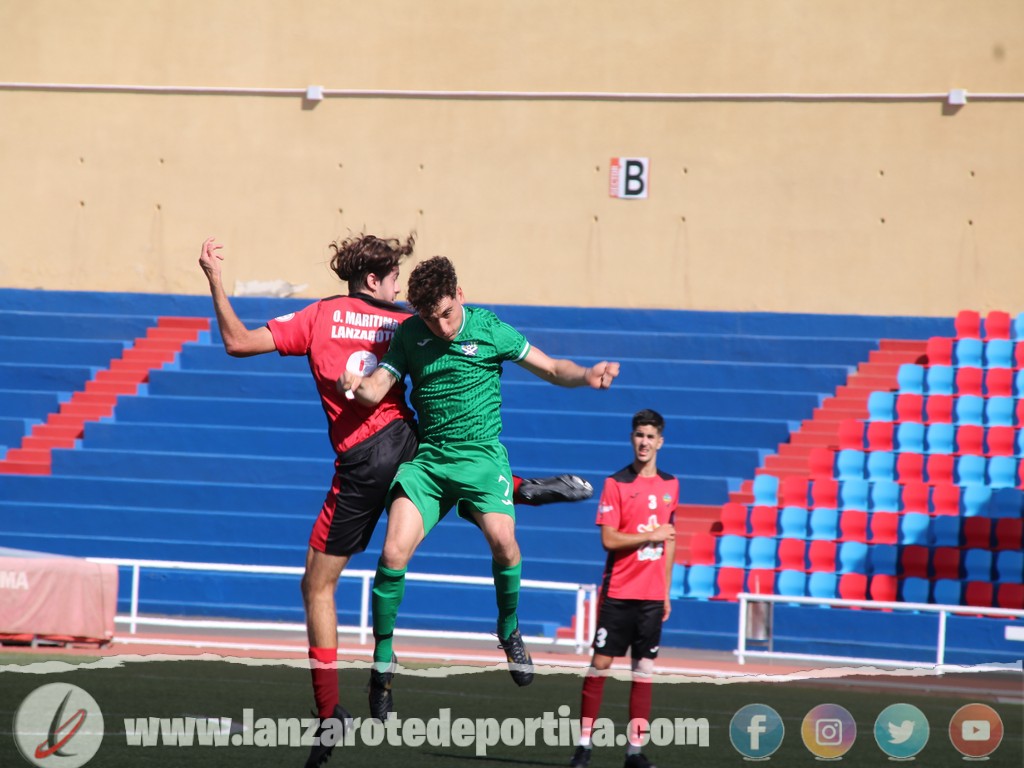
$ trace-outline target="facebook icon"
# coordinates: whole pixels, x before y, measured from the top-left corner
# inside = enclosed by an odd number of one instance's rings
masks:
[[[742,707],[732,718],[729,729],[730,740],[735,749],[747,760],[767,760],[781,745],[784,735],[784,727],[781,717],[773,708],[763,704],[753,704]]]

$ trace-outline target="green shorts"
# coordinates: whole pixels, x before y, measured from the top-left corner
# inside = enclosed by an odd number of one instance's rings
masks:
[[[514,519],[512,475],[505,447],[496,440],[483,443],[450,443],[440,446],[423,443],[412,460],[401,464],[389,490],[389,504],[399,487],[415,505],[423,518],[425,535],[456,505],[459,515],[472,521],[471,512],[507,514]]]

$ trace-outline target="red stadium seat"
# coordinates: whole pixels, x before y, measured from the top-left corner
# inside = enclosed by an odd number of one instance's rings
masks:
[[[995,521],[994,537],[996,550],[1019,550],[1024,548],[1024,521],[1020,518],[1002,518]]]
[[[738,593],[744,589],[744,584],[746,572],[744,568],[728,567],[720,567],[716,575],[717,585],[717,595],[711,599],[722,600],[735,600]]]
[[[807,508],[808,504],[809,478],[801,476],[788,476],[781,479],[780,488],[779,506],[784,507],[793,506],[798,507]]]
[[[844,541],[867,542],[867,526],[868,516],[867,512],[858,510],[845,510],[841,512],[839,521],[840,529],[840,541]]]
[[[953,339],[946,337],[932,337],[927,340],[926,347],[927,364],[930,366],[945,365],[951,365],[952,361]]]
[[[900,559],[900,574],[904,577],[929,578],[929,551],[928,547],[915,545],[910,545],[902,548]]]
[[[955,454],[960,455],[973,455],[980,456],[985,454],[985,428],[977,425],[964,425],[956,428],[954,437],[955,443]]]
[[[872,451],[893,451],[894,447],[894,427],[892,422],[880,422],[875,421],[867,423],[866,434],[865,439],[867,450]]]
[[[964,517],[962,528],[965,547],[977,549],[991,549],[991,536],[992,528],[990,519],[986,517]]]
[[[985,371],[984,382],[985,396],[990,397],[1010,397],[1014,396],[1014,370],[1007,368],[991,368]]]
[[[984,393],[983,381],[984,377],[984,372],[982,368],[965,366],[957,368],[955,378],[956,395],[971,395],[982,396]]]
[[[953,422],[954,397],[950,395],[945,395],[937,394],[935,395],[928,395],[925,400],[925,423],[949,423]]]
[[[826,447],[816,446],[810,450],[808,460],[809,474],[814,480],[823,479],[831,479],[834,475],[834,451]]]
[[[984,326],[984,335],[987,340],[996,339],[1010,339],[1012,320],[1008,312],[997,310],[992,310],[986,315]]]
[[[764,569],[752,569],[747,573],[746,584],[746,588],[748,592],[756,594],[772,594],[774,590],[775,574],[774,570]]]
[[[896,420],[899,422],[912,422],[923,423],[923,407],[924,399],[922,395],[918,394],[898,394],[896,400]]]
[[[924,482],[916,481],[904,483],[902,493],[902,506],[904,512],[915,512],[930,513],[930,486]]]
[[[722,508],[721,517],[722,535],[734,535],[747,536],[747,507],[743,504],[736,502],[727,502]]]
[[[809,564],[808,570],[812,572],[829,572],[834,573],[836,570],[836,546],[835,542],[824,540],[815,540],[809,542],[807,559]]]
[[[773,506],[754,506],[750,513],[750,526],[751,536],[756,536],[775,537],[777,534],[778,522],[778,508]]]
[[[964,597],[964,604],[979,607],[992,607],[994,602],[993,585],[991,582],[976,581],[966,582]]]
[[[1024,609],[1024,585],[1011,583],[998,584],[997,598],[996,602],[998,607],[1019,610]]]
[[[928,456],[926,465],[927,479],[930,484],[935,485],[939,484],[952,483],[954,474],[955,458],[952,454],[933,454]]]
[[[981,338],[981,317],[979,312],[974,310],[961,310],[956,316],[955,321],[956,339],[970,338]]]
[[[779,568],[783,570],[807,571],[806,559],[807,543],[804,539],[784,538],[779,540],[778,550]]]
[[[932,507],[932,513],[937,516],[943,515],[954,516],[959,516],[960,512],[960,487],[950,483],[942,483],[933,486],[931,495]]]
[[[870,531],[870,543],[875,544],[896,544],[899,537],[899,528],[900,514],[893,512],[875,512],[870,517],[869,527]]]
[[[858,419],[845,419],[839,422],[838,435],[838,443],[840,449],[863,450],[865,446],[864,433],[864,422]]]
[[[896,460],[896,473],[897,479],[900,483],[904,484],[912,482],[923,482],[925,478],[924,473],[925,456],[921,453],[905,452],[897,453]]]
[[[812,503],[814,508],[830,508],[835,509],[838,505],[838,482],[830,477],[814,480],[811,490]]]
[[[959,548],[951,547],[935,547],[932,551],[932,577],[934,580],[943,579],[956,579],[960,578],[960,552]]]
[[[984,455],[990,456],[1011,456],[1015,455],[1017,434],[1015,428],[1010,426],[996,426],[994,427],[989,427],[986,433],[986,442]]]
[[[875,574],[870,578],[869,594],[871,599],[875,601],[886,602],[893,602],[897,600],[897,593],[898,581],[896,576],[884,574]]]
[[[837,594],[841,599],[854,600],[863,600],[867,598],[868,579],[866,575],[857,573],[847,573],[840,576]]]
[[[714,565],[715,561],[715,537],[709,533],[701,532],[697,532],[692,534],[690,542],[690,565]]]

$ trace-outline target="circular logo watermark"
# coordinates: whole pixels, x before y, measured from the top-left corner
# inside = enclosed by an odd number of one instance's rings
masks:
[[[917,707],[903,702],[886,707],[877,717],[874,728],[876,743],[892,760],[910,760],[922,750],[928,741],[930,729],[924,713]]]
[[[730,722],[729,734],[732,745],[746,760],[766,760],[779,748],[784,737],[784,727],[782,719],[776,710],[764,704],[749,704],[737,711]]]
[[[103,715],[95,699],[82,688],[66,683],[51,683],[36,689],[25,698],[19,706],[14,719],[14,735],[17,746],[23,757],[32,765],[53,768],[78,768],[89,762],[100,749],[104,733]]]
[[[838,760],[849,751],[855,741],[857,732],[855,720],[849,711],[843,707],[835,704],[822,704],[815,707],[805,715],[801,728],[801,735],[806,747],[818,760]]]

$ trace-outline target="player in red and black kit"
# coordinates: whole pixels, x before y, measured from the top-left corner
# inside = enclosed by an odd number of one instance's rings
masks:
[[[332,270],[348,285],[349,295],[326,298],[294,313],[273,319],[261,328],[247,329],[233,309],[222,285],[220,245],[211,237],[203,243],[199,262],[208,280],[225,349],[232,356],[242,357],[271,352],[307,357],[328,422],[330,438],[337,455],[332,485],[311,533],[301,587],[306,614],[314,698],[321,722],[332,717],[344,722],[350,716],[339,703],[337,671],[337,624],[335,595],[338,579],[351,556],[365,549],[382,512],[388,489],[399,464],[415,455],[418,444],[414,416],[406,403],[403,385],[392,388],[379,405],[370,408],[340,395],[335,384],[345,370],[368,376],[386,352],[395,329],[412,313],[396,304],[400,262],[412,253],[415,239],[410,235],[405,242],[363,234],[333,244]],[[570,474],[546,478],[514,479],[514,502],[534,505],[589,498],[593,491],[588,482]],[[329,757],[332,744],[313,746],[306,768],[322,765]]]
[[[630,724],[625,768],[655,768],[641,751],[642,736],[650,719],[653,665],[659,649],[662,623],[670,614],[669,590],[675,551],[674,511],[678,503],[678,479],[657,469],[657,454],[663,444],[664,419],[658,412],[646,409],[633,415],[631,441],[634,454],[633,463],[606,479],[599,504],[596,522],[601,528],[602,546],[609,552],[602,583],[592,661],[584,680],[581,701],[581,738],[570,764],[576,768],[585,768],[590,763],[592,730],[600,709],[606,676],[615,658],[630,650],[633,674],[629,703]]]

